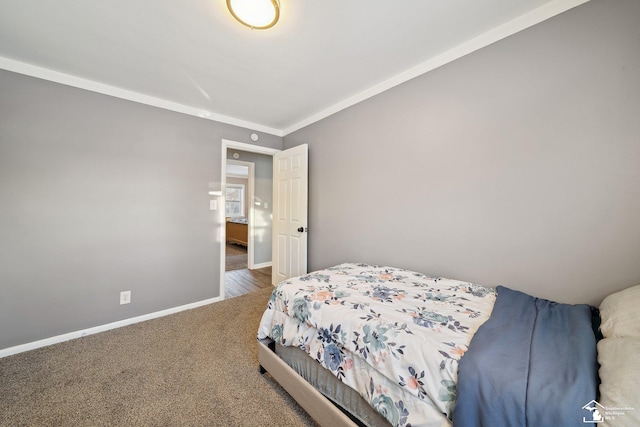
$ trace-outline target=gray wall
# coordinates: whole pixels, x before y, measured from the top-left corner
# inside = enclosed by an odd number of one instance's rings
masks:
[[[250,130],[167,111],[0,70],[0,349],[219,296],[220,280],[219,213],[208,210],[210,186],[221,188],[221,139],[250,142]],[[281,149],[282,138],[261,133],[260,144]],[[119,292],[132,290],[132,304],[119,306]]]
[[[378,263],[489,285],[503,284],[535,295],[561,301],[598,303],[608,293],[640,282],[640,3],[636,0],[594,0],[284,137],[285,149],[305,142],[310,145],[309,269],[316,269],[347,261]]]
[[[233,153],[238,153],[239,157],[237,160],[254,163],[254,237],[254,264],[262,264],[272,262],[272,217],[273,195],[273,156],[256,153],[247,152],[235,149],[227,149],[227,159],[233,159]],[[255,205],[257,201],[261,205]]]

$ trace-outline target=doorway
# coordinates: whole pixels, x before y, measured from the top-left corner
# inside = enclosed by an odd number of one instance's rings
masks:
[[[222,299],[242,295],[271,285],[271,214],[273,193],[272,178],[273,155],[281,150],[226,140],[222,140],[222,193],[220,218],[224,227],[220,266],[221,275],[220,282],[220,295]],[[247,176],[242,178],[244,171],[237,167],[247,167]],[[227,210],[228,199],[232,208]],[[243,254],[246,260],[246,268],[242,258]],[[244,192],[244,198],[238,196]]]
[[[227,160],[225,187],[225,228],[226,232],[225,251],[225,272],[246,269],[255,269],[254,262],[254,251],[253,242],[247,237],[252,233],[254,212],[253,208],[255,179],[255,162],[236,160]],[[240,157],[239,153],[235,151],[234,156]]]

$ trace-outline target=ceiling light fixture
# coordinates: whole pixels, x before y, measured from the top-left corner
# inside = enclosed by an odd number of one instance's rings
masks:
[[[267,29],[273,27],[278,21],[280,13],[280,6],[278,0],[227,0],[227,7],[235,19],[244,25],[253,29]]]

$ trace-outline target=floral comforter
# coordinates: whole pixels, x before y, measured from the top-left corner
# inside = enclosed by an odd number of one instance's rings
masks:
[[[329,370],[341,381],[355,390],[394,426],[449,426],[455,402],[458,362],[467,349],[475,330],[490,316],[496,296],[494,289],[450,279],[429,277],[422,274],[396,268],[347,263],[284,281],[275,288],[261,321],[258,333],[259,340],[270,337],[281,345],[299,347]]]

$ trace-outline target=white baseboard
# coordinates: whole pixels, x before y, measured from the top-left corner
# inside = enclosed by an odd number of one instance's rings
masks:
[[[270,267],[272,266],[272,262],[264,262],[266,263],[253,264],[250,269],[259,269],[263,268]]]
[[[221,296],[209,299],[200,301],[147,314],[102,325],[86,329],[68,333],[36,341],[7,348],[0,350],[0,358],[27,351],[90,335],[106,331],[168,315],[195,308],[221,301]]]

